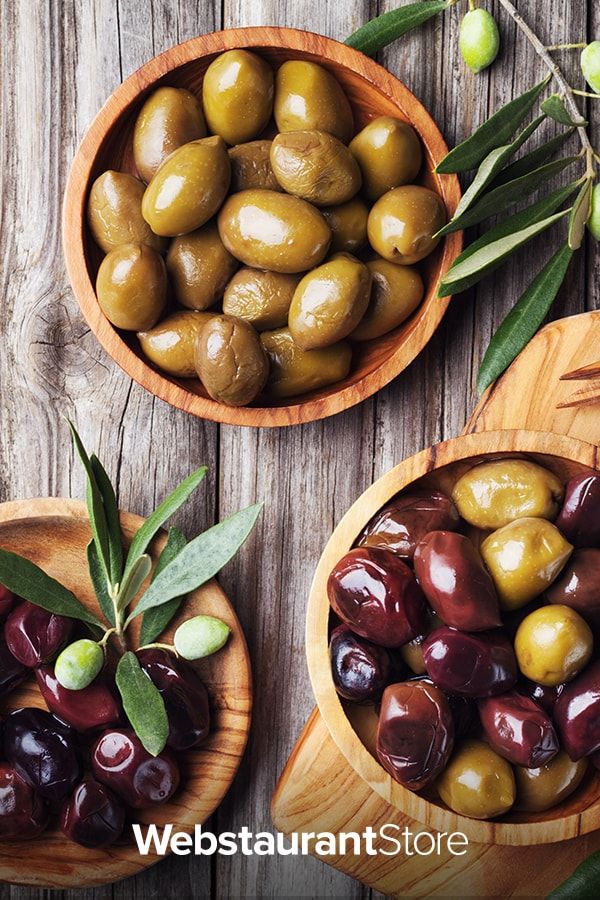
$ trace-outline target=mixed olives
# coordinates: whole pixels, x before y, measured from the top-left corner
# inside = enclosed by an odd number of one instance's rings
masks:
[[[394,780],[414,791],[436,792],[443,803],[458,814],[488,820],[515,810],[541,812],[559,804],[579,787],[590,762],[600,768],[600,664],[596,643],[600,614],[598,563],[600,559],[600,474],[580,474],[564,484],[554,473],[530,459],[500,458],[462,469],[449,493],[415,486],[402,492],[374,516],[328,577],[327,590],[332,613],[330,656],[334,685],[343,703],[375,704],[379,714],[375,755]]]
[[[211,399],[228,406],[283,400],[320,389],[345,379],[351,371],[353,346],[377,339],[401,326],[421,304],[426,289],[418,264],[435,249],[447,215],[441,196],[417,183],[425,158],[419,137],[411,124],[389,115],[374,118],[362,129],[357,128],[349,101],[337,79],[324,66],[304,60],[288,60],[275,69],[258,53],[236,48],[216,56],[205,71],[200,97],[180,87],[162,86],[147,97],[137,117],[133,137],[133,172],[106,171],[96,179],[89,194],[87,214],[91,235],[105,255],[97,272],[96,291],[101,311],[116,328],[137,333],[141,353],[157,368],[174,378],[198,378]]]

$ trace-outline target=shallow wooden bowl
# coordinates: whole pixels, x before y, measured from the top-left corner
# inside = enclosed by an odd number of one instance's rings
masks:
[[[318,564],[311,590],[308,607],[306,641],[309,671],[319,709],[337,746],[354,769],[385,801],[415,820],[440,832],[462,831],[471,840],[478,843],[514,845],[532,845],[568,839],[596,830],[600,825],[600,773],[591,767],[579,789],[563,803],[548,811],[536,814],[515,812],[491,821],[479,821],[455,814],[439,800],[429,800],[404,788],[385,771],[374,756],[374,732],[376,717],[373,708],[341,703],[334,686],[328,652],[328,635],[330,615],[326,586],[329,573],[337,562],[355,543],[363,529],[379,509],[408,486],[440,489],[449,493],[458,477],[478,462],[499,457],[516,456],[532,459],[551,470],[565,481],[577,473],[600,470],[597,447],[574,439],[547,433],[514,430],[469,434],[437,445],[406,460],[377,481],[359,498],[342,519],[329,540]]]
[[[181,786],[169,803],[133,812],[131,821],[143,824],[156,823],[159,829],[166,823],[173,823],[173,831],[193,832],[195,824],[204,823],[222,801],[238,769],[246,744],[250,723],[252,696],[251,672],[248,651],[241,627],[229,600],[215,581],[211,581],[189,596],[184,606],[186,619],[190,614],[208,613],[223,619],[232,629],[230,640],[223,651],[195,665],[209,692],[212,717],[210,735],[200,747],[177,755],[182,775]],[[91,537],[86,509],[84,503],[63,499],[40,499],[0,504],[0,546],[26,556],[73,591],[83,603],[98,610],[86,565],[86,546]],[[112,882],[135,874],[162,859],[152,852],[147,856],[140,856],[129,823],[121,840],[106,850],[88,849],[70,842],[54,824],[35,840],[0,844],[0,880],[44,887],[88,887]],[[1,701],[0,713],[23,706],[46,707],[35,681],[31,678]],[[126,539],[130,539],[144,521],[139,516],[121,512],[121,524]],[[164,534],[153,544],[152,555],[156,555],[166,540]],[[169,639],[179,623],[178,616],[165,634]]]
[[[260,401],[252,407],[231,408],[210,399],[197,379],[174,379],[154,368],[142,355],[136,337],[116,330],[101,313],[94,290],[97,270],[102,257],[89,232],[84,215],[88,194],[94,179],[108,168],[136,173],[132,157],[132,133],[137,114],[149,93],[163,84],[184,87],[199,95],[205,70],[216,55],[229,48],[254,48],[275,67],[288,59],[305,59],[321,63],[337,77],[351,101],[358,129],[374,117],[387,113],[412,122],[426,148],[422,182],[440,192],[451,216],[461,193],[456,176],[436,176],[432,170],[448,149],[436,125],[422,105],[402,83],[378,64],[350,47],[322,36],[288,28],[261,27],[234,29],[198,37],[169,50],[148,62],[116,89],[91,124],[73,161],[64,199],[63,216],[63,248],[70,281],[85,318],[108,354],[134,379],[158,397],[194,415],[229,424],[259,426],[284,426],[320,419],[349,408],[382,388],[408,366],[430,339],[448,306],[449,298],[437,298],[440,280],[462,247],[462,237],[456,233],[445,239],[423,266],[427,292],[419,309],[402,326],[378,340],[354,346],[352,370],[348,378],[327,388],[285,401]]]

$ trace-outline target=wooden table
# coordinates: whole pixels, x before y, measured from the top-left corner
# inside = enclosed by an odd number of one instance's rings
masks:
[[[177,520],[189,534],[260,498],[267,504],[255,536],[221,577],[245,628],[254,661],[256,705],[249,750],[237,780],[211,825],[212,830],[269,829],[269,802],[276,780],[314,703],[304,660],[305,603],[313,570],[327,536],[348,506],[374,479],[404,457],[440,439],[458,434],[475,402],[473,383],[487,341],[540,261],[529,251],[476,291],[455,298],[439,334],[404,376],[376,397],[329,421],[278,431],[241,430],[195,420],[154,399],[129,380],[104,354],[82,319],[65,277],[60,244],[60,203],[68,168],[82,133],[104,100],[122,79],[155,54],[194,35],[224,27],[267,23],[309,28],[342,39],[369,17],[399,5],[395,0],[1,0],[0,19],[2,113],[0,187],[0,500],[52,495],[83,497],[82,467],[74,459],[63,416],[73,417],[88,447],[98,450],[118,488],[121,507],[143,515],[194,467],[208,462],[211,474],[199,497]],[[504,14],[500,13],[503,54],[490,73],[473,77],[458,58],[457,9],[388,50],[381,58],[431,110],[451,143],[462,137],[490,111],[539,79],[541,68]],[[313,858],[238,856],[231,858],[171,858],[133,880],[86,893],[89,897],[364,897],[370,892]],[[520,1],[519,9],[548,44],[600,36],[600,7],[592,0]],[[600,281],[581,253],[553,310],[554,317],[600,307]],[[0,896],[24,900],[41,892],[4,888]]]

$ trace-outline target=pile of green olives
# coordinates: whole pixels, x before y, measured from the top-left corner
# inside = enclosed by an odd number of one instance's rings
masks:
[[[440,195],[416,183],[424,159],[420,140],[410,124],[390,116],[375,118],[357,133],[350,104],[339,82],[323,66],[304,60],[287,60],[276,71],[258,54],[237,48],[223,53],[211,62],[204,75],[201,98],[179,87],[162,86],[146,99],[134,125],[133,158],[137,174],[107,170],[94,181],[88,200],[88,223],[95,242],[105,254],[98,271],[95,291],[103,313],[115,327],[136,333],[141,351],[152,364],[174,378],[199,378],[210,397],[229,406],[249,405],[261,395],[268,401],[295,397],[345,379],[352,368],[352,343],[374,340],[399,327],[420,306],[425,288],[417,264],[434,250],[447,215]]]
[[[463,470],[449,494],[414,487],[399,494],[371,520],[352,549],[341,558],[330,574],[327,587],[332,616],[330,655],[334,685],[344,703],[378,704],[377,759],[393,778],[412,791],[434,791],[454,813],[478,819],[491,819],[515,810],[538,813],[556,806],[577,789],[590,767],[600,769],[600,656],[597,642],[600,630],[600,474],[585,471],[564,482],[551,471],[528,458],[499,458]]]

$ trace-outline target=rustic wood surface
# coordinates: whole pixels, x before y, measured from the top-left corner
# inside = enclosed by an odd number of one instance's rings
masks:
[[[507,312],[524,281],[540,264],[531,251],[475,291],[456,299],[430,346],[399,380],[357,408],[320,423],[278,431],[256,431],[203,423],[152,399],[109,361],[82,319],[67,283],[60,247],[60,204],[68,167],[88,123],[119,82],[149,58],[177,42],[215,28],[272,23],[310,28],[340,39],[373,15],[399,5],[395,0],[135,0],[4,0],[0,5],[1,86],[0,249],[0,500],[47,495],[83,496],[83,478],[70,447],[64,415],[73,416],[87,445],[99,451],[117,485],[121,507],[144,515],[189,469],[206,461],[212,469],[206,486],[178,521],[189,533],[257,499],[266,499],[265,512],[252,540],[221,578],[247,632],[255,673],[255,720],[248,754],[233,788],[211,823],[214,829],[270,828],[269,802],[276,780],[314,703],[303,656],[306,600],[313,570],[333,526],[371,481],[409,454],[460,432],[475,402],[474,377],[491,332]],[[500,15],[503,55],[490,73],[474,78],[459,61],[456,12],[434,21],[383,54],[381,60],[399,75],[432,112],[450,143],[463,136],[490,111],[538,78],[542,69],[505,15]],[[85,893],[92,898],[340,896],[363,899],[370,891],[312,858],[240,856],[230,858],[174,857],[132,880]],[[519,1],[519,8],[548,44],[600,35],[600,7],[592,0]],[[554,317],[600,307],[600,280],[581,253],[554,308]],[[38,891],[3,888],[0,896],[30,900]]]

